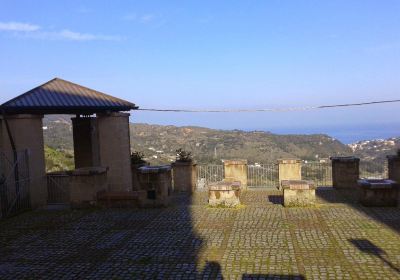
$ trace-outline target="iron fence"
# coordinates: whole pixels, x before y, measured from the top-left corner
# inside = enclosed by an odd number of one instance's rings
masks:
[[[22,151],[10,152],[0,151],[0,218],[4,218],[18,213],[31,208],[30,199],[30,194],[29,190],[30,186],[29,165],[29,156],[27,150],[20,150]]]
[[[275,163],[268,163],[264,164],[260,164],[248,165],[248,172],[247,177],[248,181],[247,184],[249,188],[272,187],[277,187],[279,183],[278,172],[278,165]]]
[[[197,165],[197,188],[200,189],[204,189],[207,184],[210,183],[221,181],[224,179],[224,166],[222,165]]]
[[[387,164],[383,164],[379,162],[369,161],[360,161],[359,168],[359,177],[361,178],[376,179],[383,179],[388,178],[388,168]]]
[[[303,162],[302,165],[301,173],[303,181],[304,180],[310,180],[314,182],[317,186],[332,186],[332,166],[330,162]]]
[[[47,200],[48,204],[68,204],[70,201],[69,178],[70,177],[66,174],[61,172],[55,172],[51,173],[47,173],[47,180],[48,198]]]

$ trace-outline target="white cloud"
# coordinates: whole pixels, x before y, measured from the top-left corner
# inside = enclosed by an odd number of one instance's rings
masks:
[[[157,17],[153,14],[147,14],[139,15],[135,13],[129,13],[131,14],[127,14],[121,18],[126,21],[134,21],[142,23],[148,23],[154,20]]]
[[[36,31],[40,29],[40,26],[27,23],[15,22],[0,22],[0,31],[7,31],[26,32],[32,32]]]
[[[80,41],[119,41],[123,39],[122,37],[118,36],[112,36],[99,34],[83,33],[69,30],[65,29],[58,31],[48,31],[41,29],[40,25],[35,25],[26,23],[16,22],[0,22],[0,31],[7,32],[12,32],[13,35],[19,37],[40,39],[47,40],[57,40]]]
[[[33,32],[28,34],[24,34],[23,37],[24,37],[47,40],[56,40],[77,41],[120,41],[124,39],[119,36],[111,36],[98,34],[84,33],[77,32],[66,29],[63,30],[54,32]]]

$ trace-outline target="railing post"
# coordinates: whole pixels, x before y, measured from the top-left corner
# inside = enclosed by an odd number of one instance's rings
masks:
[[[332,181],[333,187],[342,189],[349,188],[357,188],[357,182],[359,178],[359,165],[360,159],[355,157],[331,157],[332,167]]]
[[[248,176],[248,169],[247,160],[223,160],[224,168],[224,180],[230,182],[239,181],[241,184],[241,189],[243,190],[247,190]]]
[[[301,160],[299,159],[279,159],[278,162],[279,189],[282,189],[282,181],[285,180],[300,180],[302,179],[301,172]]]

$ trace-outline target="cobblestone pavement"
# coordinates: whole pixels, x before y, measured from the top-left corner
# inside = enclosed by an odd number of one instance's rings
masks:
[[[400,279],[400,208],[364,208],[353,202],[355,197],[328,188],[317,190],[319,205],[311,208],[285,208],[281,205],[282,199],[280,191],[248,191],[242,197],[243,207],[235,210],[222,208],[212,209],[206,206],[205,193],[197,193],[191,198],[181,195],[174,196],[174,206],[164,209],[105,209],[62,211],[31,211],[0,222],[0,279],[198,279]]]

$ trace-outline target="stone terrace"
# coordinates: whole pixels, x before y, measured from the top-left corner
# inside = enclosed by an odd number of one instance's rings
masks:
[[[318,206],[310,208],[284,208],[281,204],[282,197],[280,191],[248,191],[241,197],[245,207],[233,210],[221,208],[211,209],[207,206],[205,193],[196,193],[191,199],[183,195],[175,195],[173,207],[164,209],[133,210],[129,209],[106,209],[63,211],[32,211],[0,222],[0,279],[66,279],[75,278],[98,279],[104,278],[121,279],[223,279],[400,279],[400,208],[365,208],[353,202],[354,196],[328,188],[317,191]]]

